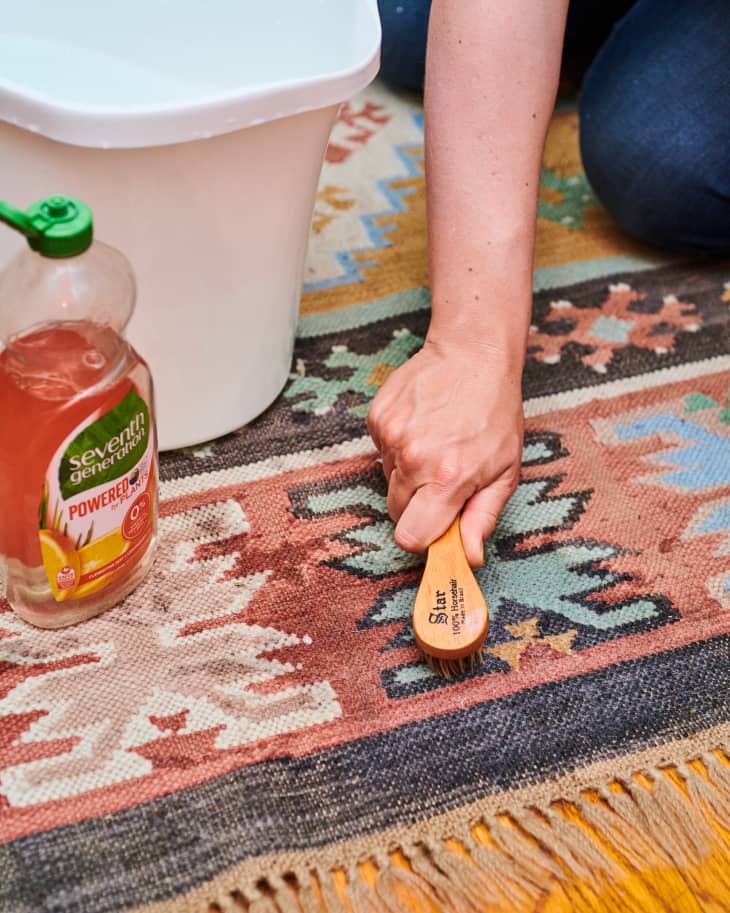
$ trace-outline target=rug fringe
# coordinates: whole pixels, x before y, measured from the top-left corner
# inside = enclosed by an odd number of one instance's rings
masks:
[[[358,870],[355,865],[348,871],[346,894],[352,913],[381,913],[380,902],[374,889]]]
[[[516,814],[515,819],[520,828],[537,841],[543,853],[551,855],[574,877],[589,884],[594,887],[598,886],[600,876],[613,875],[619,871],[617,865],[591,841],[586,833],[580,826],[573,824],[552,809],[545,809],[544,818],[539,817],[529,810]]]
[[[645,834],[635,828],[632,823],[614,812],[606,800],[598,797],[594,800],[581,796],[575,804],[580,817],[601,842],[603,846],[614,847],[628,867],[639,868],[644,865],[666,863],[666,856],[660,853]]]
[[[468,858],[464,848],[464,855],[449,848],[442,843],[430,841],[428,845],[430,855],[440,870],[454,883],[458,884],[478,911],[486,900],[496,903],[500,899],[498,894],[486,873],[473,859]]]
[[[703,777],[698,774],[694,769],[682,764],[677,770],[685,785],[691,805],[704,810],[706,815],[715,820],[726,830],[730,833],[730,804],[722,794]]]
[[[491,880],[503,902],[521,895],[524,901],[534,900],[541,895],[541,881],[539,876],[534,876],[530,868],[520,861],[504,855],[497,849],[496,844],[487,844],[477,841],[469,832],[465,844],[471,857],[487,878]]]
[[[301,909],[301,913],[322,913],[322,907],[318,902],[314,894],[313,879],[312,873],[308,872],[302,878],[298,880],[298,887],[297,896]]]
[[[392,864],[387,857],[380,857],[378,861],[378,872],[375,885],[378,896],[383,902],[386,909],[395,902],[394,910],[398,913],[412,913],[412,907],[401,899],[401,895],[406,895],[419,903],[428,910],[438,907],[438,900],[429,883],[408,869],[396,864]]]
[[[351,913],[344,905],[335,885],[333,872],[322,869],[317,869],[317,879],[322,897],[324,913]]]
[[[673,876],[706,902],[722,910],[730,897],[730,764],[710,751],[685,763],[643,771],[629,778],[583,792],[574,800],[557,799],[545,807],[505,808],[501,814],[464,822],[462,833],[452,831],[437,838],[429,834],[412,841],[404,839],[385,850],[367,851],[359,859],[345,858],[331,869],[320,863],[267,876],[241,890],[215,899],[208,909],[228,913],[411,913],[415,910],[446,913],[486,913],[519,902],[520,908],[536,907],[555,892],[562,893],[572,912],[609,909],[614,913],[634,913],[642,908],[623,887],[628,879],[638,879],[644,892],[655,892],[664,871],[668,886]],[[690,868],[707,863],[713,885],[700,881]],[[647,869],[654,869],[654,882],[641,882]],[[726,854],[722,859],[711,855],[720,846]]]
[[[237,904],[231,896],[224,895],[219,897],[211,904],[211,908],[218,913],[241,913],[241,907]]]
[[[563,875],[564,871],[558,862],[514,826],[509,826],[500,821],[494,821],[487,825],[490,835],[502,852],[503,856],[515,863],[522,871],[523,877],[530,878],[540,891],[550,876],[558,878]]]
[[[467,889],[461,884],[448,875],[444,870],[447,854],[451,852],[442,842],[434,857],[423,845],[404,848],[404,852],[414,872],[430,885],[442,907],[449,912],[462,913],[480,913],[481,907],[474,903]]]
[[[721,762],[721,761],[713,752],[708,752],[700,758],[714,784],[726,795],[730,795],[730,766]],[[725,754],[727,760],[727,750]]]
[[[301,904],[297,902],[297,897],[300,896],[298,888],[290,887],[286,882],[286,878],[270,877],[268,879],[268,883],[275,899],[278,909],[278,913],[302,913],[302,909]],[[312,909],[316,913],[318,908],[315,905]]]
[[[249,904],[248,913],[280,913],[273,899],[265,896],[261,896]]]

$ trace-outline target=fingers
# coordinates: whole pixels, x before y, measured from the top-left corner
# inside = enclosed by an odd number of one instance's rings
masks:
[[[367,427],[376,449],[380,452],[382,452],[382,446],[380,438],[378,416],[377,398],[371,404],[367,417]]]
[[[421,553],[425,552],[429,545],[448,529],[462,505],[456,490],[448,491],[431,484],[427,484],[417,489],[412,495],[405,506],[398,520],[394,536],[397,544],[406,551]]]
[[[502,477],[486,488],[478,492],[467,501],[461,514],[460,529],[465,552],[470,565],[475,568],[483,564],[483,544],[494,531],[499,516],[515,489],[517,483],[512,478]]]
[[[388,431],[388,425],[383,418],[388,406],[382,388],[371,404],[367,419],[368,431],[381,458],[382,467],[385,478],[389,481],[395,465],[396,450],[389,439],[393,436]]]
[[[395,466],[389,477],[387,504],[388,512],[392,520],[397,523],[416,490],[416,485]]]
[[[388,511],[392,519],[397,523],[411,498],[420,487],[432,481],[432,473],[427,451],[410,444],[398,450],[387,448],[387,441],[383,459],[384,471],[389,482],[388,495]]]
[[[367,416],[367,428],[376,448],[382,455],[384,450],[389,450],[388,441],[383,440],[384,435],[384,431],[387,432],[392,423],[387,420],[386,415],[390,409],[391,397],[386,390],[384,385],[378,392],[371,403]]]
[[[386,479],[390,482],[392,473],[395,468],[394,456],[392,452],[387,449],[381,456],[382,468]]]

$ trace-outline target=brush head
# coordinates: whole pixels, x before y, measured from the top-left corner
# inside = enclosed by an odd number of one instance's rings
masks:
[[[473,668],[481,659],[481,649],[488,631],[488,611],[484,597],[464,554],[457,518],[447,532],[429,547],[428,557],[413,609],[413,629],[416,642],[426,656],[430,666],[439,675],[447,678]]]
[[[425,657],[428,665],[436,675],[447,680],[472,671],[480,665],[483,659],[483,650],[480,648],[474,653],[469,654],[468,656],[456,659],[444,659],[426,654]]]

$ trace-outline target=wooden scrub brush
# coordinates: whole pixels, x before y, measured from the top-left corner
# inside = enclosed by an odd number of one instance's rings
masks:
[[[434,672],[442,677],[448,678],[474,668],[482,659],[482,646],[487,634],[489,621],[487,605],[465,555],[460,532],[460,519],[458,515],[450,528],[430,546],[422,579],[415,600],[413,612],[413,630],[416,641]]]

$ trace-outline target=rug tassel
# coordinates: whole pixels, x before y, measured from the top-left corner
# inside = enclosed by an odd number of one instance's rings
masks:
[[[465,841],[466,848],[472,858],[486,876],[490,877],[502,898],[510,901],[514,899],[515,894],[522,894],[525,899],[535,900],[543,893],[543,889],[537,883],[537,879],[524,877],[523,871],[515,861],[508,857],[496,847],[484,844],[469,835]]]
[[[537,848],[515,829],[506,827],[501,822],[495,821],[487,825],[497,853],[504,858],[515,874],[518,884],[535,896],[539,897],[549,892],[553,879],[562,876],[563,871],[552,858]]]
[[[250,903],[248,913],[279,913],[277,907],[272,899],[264,896],[261,896]]]
[[[322,908],[315,896],[313,885],[312,881],[313,877],[311,873],[307,873],[306,876],[298,877],[298,898],[303,913],[322,913]]]
[[[565,830],[559,826],[553,827],[537,815],[537,809],[531,808],[512,815],[517,824],[538,843],[545,853],[554,856],[562,870],[557,878],[557,883],[564,886],[566,882],[572,882],[579,897],[588,907],[591,901],[585,896],[587,891],[594,895],[600,890],[600,882],[597,876],[586,863],[572,835],[566,836]],[[582,909],[582,905],[577,909]]]
[[[400,900],[397,888],[399,888],[411,898],[416,899],[427,911],[439,906],[438,899],[428,884],[422,878],[410,871],[394,863],[390,859],[378,860],[379,870],[376,878],[375,889],[378,896],[395,913],[413,913],[413,907]]]
[[[660,857],[665,864],[674,865],[674,859],[672,854],[664,843],[658,842],[656,834],[652,833],[651,824],[631,796],[623,792],[616,792],[608,787],[600,790],[599,795],[607,804],[612,812],[620,819],[631,827],[633,831],[639,834],[648,836],[651,841],[651,852],[655,855]]]
[[[269,876],[267,880],[270,887],[273,892],[275,902],[280,913],[302,913],[301,907],[294,893],[283,878]]]
[[[482,906],[485,900],[496,903],[501,899],[476,863],[453,851],[443,844],[439,845],[429,842],[428,847],[431,854],[444,874],[458,884],[477,907]]]
[[[257,891],[249,893],[246,897],[248,904],[248,913],[279,913],[273,899]],[[241,913],[240,907],[237,913]]]
[[[551,831],[558,834],[562,843],[569,847],[571,856],[582,868],[583,872],[598,873],[607,879],[615,878],[621,875],[620,869],[613,859],[606,854],[581,827],[563,816],[559,811],[549,806],[545,812]]]
[[[589,833],[577,824],[565,817],[555,808],[549,806],[543,810],[535,808],[514,816],[514,820],[539,844],[545,857],[551,859],[552,867],[551,878],[546,878],[542,886],[541,899],[554,896],[556,886],[560,887],[573,913],[587,913],[597,909],[596,904],[598,900],[601,909],[609,910],[613,913],[635,913],[635,908],[625,904],[621,896],[615,892],[615,886],[624,873],[621,868],[592,837]],[[524,842],[528,844],[528,838],[523,838]]]
[[[360,872],[357,867],[353,865],[348,872],[347,881],[346,896],[352,908],[352,913],[382,913],[379,900],[373,888]]]
[[[438,864],[438,858],[441,854],[437,853],[435,858],[425,852],[423,847],[415,848],[403,851],[407,853],[413,871],[429,884],[439,901],[447,910],[459,913],[482,913],[481,907],[474,905],[468,895],[441,870]]]
[[[688,766],[681,765],[676,769],[685,784],[689,799],[696,810],[701,811],[706,823],[710,822],[726,830],[730,830],[730,802],[727,795],[721,794],[713,783],[708,782],[705,778]],[[710,864],[713,872],[713,880],[722,885],[724,897],[730,897],[730,870],[725,862],[717,863],[716,859],[712,859]],[[717,835],[709,834],[708,839],[709,847],[707,857],[711,857],[719,842]],[[698,885],[699,890],[704,886]]]
[[[701,758],[707,770],[711,780],[724,795],[730,796],[730,768],[719,759],[714,753],[709,752]]]
[[[730,801],[727,793],[722,794],[714,783],[707,780],[691,768],[683,764],[677,769],[685,784],[691,802],[701,808],[705,808],[710,812],[712,819],[721,825],[725,830],[730,831]]]
[[[228,894],[224,895],[219,895],[214,902],[221,912],[222,913],[242,913],[242,907],[236,903],[232,897]]]
[[[574,825],[572,827],[580,833],[576,834],[571,830],[570,823],[562,818],[560,822],[547,823],[528,810],[514,815],[515,820],[522,829],[536,840],[546,851],[551,853],[565,866],[572,876],[591,886],[595,890],[601,886],[595,869],[599,871],[604,867],[605,857],[588,839],[586,834]],[[566,874],[564,870],[559,877],[564,881]]]
[[[682,845],[690,847],[694,850],[695,862],[700,861],[708,855],[709,847],[712,837],[704,818],[692,814],[692,808],[679,787],[668,778],[666,774],[658,771],[653,784],[652,796],[656,801],[658,809],[669,826],[675,828],[677,833],[680,837]]]
[[[565,872],[552,855],[536,845],[517,829],[506,825],[499,821],[495,821],[490,827],[490,833],[500,849],[524,871],[534,878],[542,871],[546,875],[558,879],[564,878]],[[549,890],[551,884],[547,876],[544,880]]]
[[[332,873],[326,870],[321,870],[317,869],[317,876],[321,894],[325,909],[324,913],[349,913],[339,895],[335,886]]]
[[[699,859],[702,853],[697,853],[695,842],[696,835],[683,827],[683,820],[689,818],[689,808],[680,795],[681,805],[674,803],[676,789],[666,790],[661,780],[655,781],[653,792],[631,780],[623,784],[646,821],[648,830],[654,840],[661,843],[666,849],[675,865],[685,866]],[[663,803],[674,805],[674,814],[670,817],[665,810]]]
[[[645,835],[639,832],[628,822],[602,803],[588,800],[581,796],[575,804],[581,817],[601,838],[610,843],[612,849],[624,857],[628,865],[639,870],[653,859],[659,864],[662,860],[662,856],[658,854]]]

